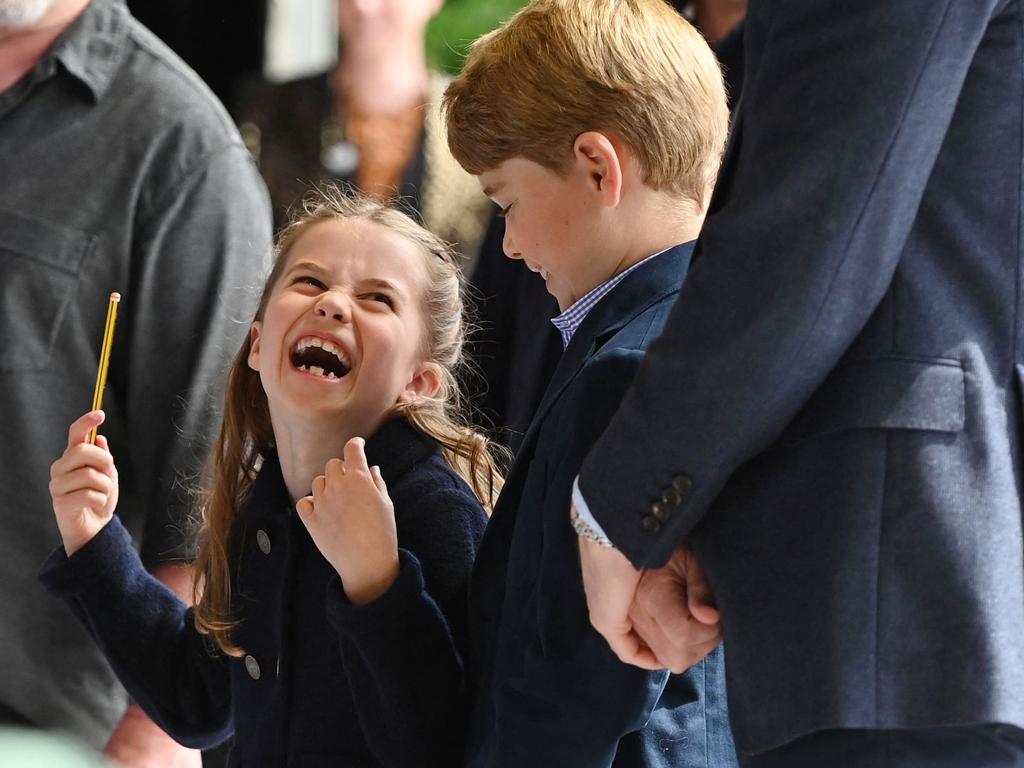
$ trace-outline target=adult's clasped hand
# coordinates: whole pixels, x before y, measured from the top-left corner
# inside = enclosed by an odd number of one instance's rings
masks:
[[[637,570],[620,551],[579,538],[582,575],[591,623],[622,661],[649,670],[666,668],[675,673],[681,673],[701,660],[715,648],[721,639],[720,616],[704,574],[692,551],[684,544],[676,548],[666,565],[657,569]]]

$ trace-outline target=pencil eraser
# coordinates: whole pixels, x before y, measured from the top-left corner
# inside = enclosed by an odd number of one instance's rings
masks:
[[[119,302],[121,298],[121,297],[120,293],[116,292],[112,292],[110,296],[110,300],[114,302]]]

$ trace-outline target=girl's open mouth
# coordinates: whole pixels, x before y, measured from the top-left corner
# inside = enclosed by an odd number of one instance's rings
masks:
[[[297,342],[290,355],[291,362],[298,370],[329,379],[341,379],[350,372],[352,366],[345,353],[341,348],[330,341],[316,337],[303,337]]]

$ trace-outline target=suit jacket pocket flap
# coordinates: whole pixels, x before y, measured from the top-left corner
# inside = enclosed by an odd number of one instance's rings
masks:
[[[943,358],[931,359],[888,357],[847,363],[839,366],[812,397],[783,434],[780,442],[789,445],[821,435],[857,429],[898,429],[955,432],[963,428],[965,415],[964,394],[964,371],[959,361]]]

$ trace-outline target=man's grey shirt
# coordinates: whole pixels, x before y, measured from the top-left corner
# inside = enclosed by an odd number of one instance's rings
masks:
[[[121,0],[94,0],[33,70],[0,96],[0,395],[2,399],[0,482],[0,602],[0,701],[41,726],[66,728],[100,747],[125,706],[124,695],[95,646],[62,604],[47,597],[35,577],[42,560],[60,543],[48,493],[49,465],[64,451],[68,425],[90,407],[109,293],[122,293],[104,408],[108,417],[104,428],[121,476],[118,513],[133,534],[148,566],[182,559],[190,505],[189,484],[194,484],[217,423],[225,366],[244,338],[270,251],[270,212],[265,188],[229,117],[192,71],[129,15]]]

